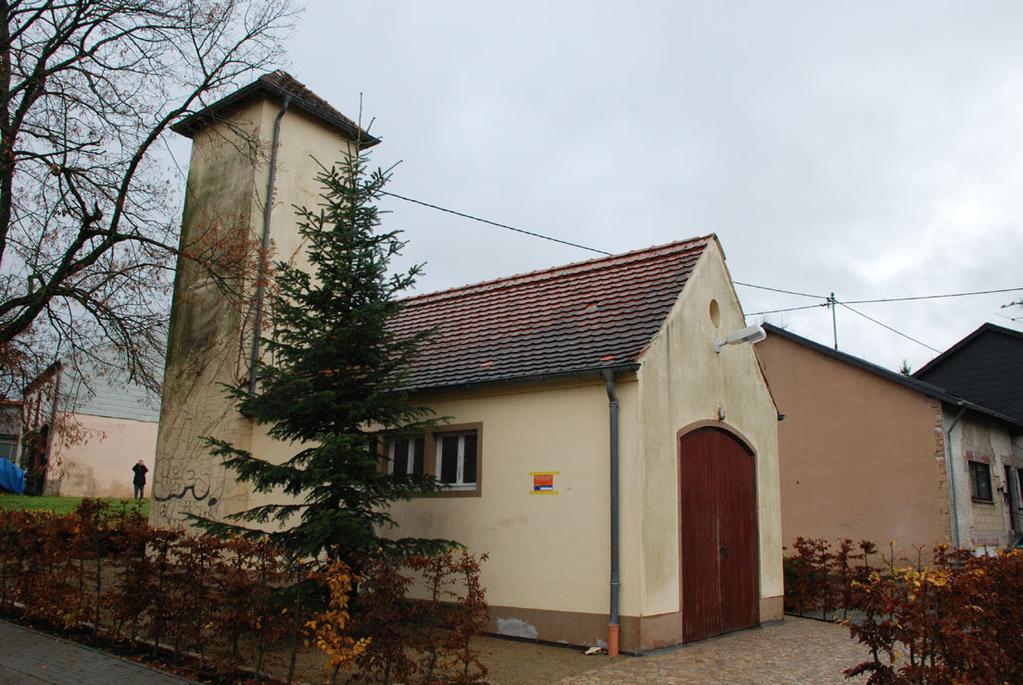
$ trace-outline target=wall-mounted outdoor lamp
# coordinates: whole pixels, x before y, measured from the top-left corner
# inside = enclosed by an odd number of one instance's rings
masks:
[[[713,339],[716,353],[720,353],[722,347],[729,345],[747,343],[754,344],[766,339],[766,333],[760,325],[754,325],[737,331],[730,334],[723,339],[717,336]]]

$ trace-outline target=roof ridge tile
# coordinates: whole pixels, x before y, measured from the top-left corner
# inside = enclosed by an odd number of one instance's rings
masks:
[[[539,280],[547,281],[561,275],[569,275],[574,272],[587,272],[596,271],[601,265],[614,263],[624,265],[639,258],[652,258],[663,252],[668,253],[682,252],[705,246],[708,241],[716,237],[714,233],[697,237],[606,256],[502,277],[411,296],[399,300],[404,304],[426,301],[437,301],[465,293],[478,292],[481,288],[498,289],[504,285],[523,284]]]

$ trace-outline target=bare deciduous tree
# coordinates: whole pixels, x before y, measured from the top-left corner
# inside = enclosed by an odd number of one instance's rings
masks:
[[[98,348],[116,349],[117,363],[127,369],[133,381],[155,385],[163,348],[164,327],[178,244],[178,195],[167,166],[166,136],[170,124],[202,108],[272,63],[296,13],[287,0],[0,0],[0,398],[17,394],[26,380],[57,358],[89,354]]]

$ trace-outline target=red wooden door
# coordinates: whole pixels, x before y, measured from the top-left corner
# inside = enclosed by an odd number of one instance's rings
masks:
[[[682,600],[683,639],[687,642],[753,626],[758,622],[756,522],[754,468],[753,457],[739,441],[723,431],[707,427],[687,434],[680,439],[680,565]]]

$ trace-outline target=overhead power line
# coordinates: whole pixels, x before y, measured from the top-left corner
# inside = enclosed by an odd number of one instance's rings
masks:
[[[899,297],[875,299],[850,300],[844,303],[846,304],[881,303],[936,299],[964,297],[969,296],[1004,293],[1023,291],[1023,287],[1010,288],[956,293],[930,295]]]
[[[1023,291],[1023,287],[931,295],[873,299],[851,300],[837,302],[844,305],[899,302],[951,298]],[[804,310],[819,307],[827,307],[828,303],[824,302],[818,305],[804,305],[749,313],[747,316],[751,316]],[[736,284],[784,293],[809,297],[819,297],[827,301],[827,297],[802,293],[763,286],[757,286],[750,284],[735,282]]]
[[[845,302],[829,299],[829,301],[821,304],[809,305],[756,312],[746,314],[746,316],[754,316],[795,311],[840,305],[854,313],[898,335],[937,353],[941,353],[939,350],[880,321],[850,306]]]
[[[843,302],[835,302],[838,304],[858,315],[896,334],[928,349],[940,354],[941,350],[935,348],[892,327],[849,306]]]
[[[844,301],[839,304],[866,304],[900,302],[952,298],[1023,291],[1023,287],[998,289],[930,295],[870,299],[850,300]],[[787,294],[818,298],[828,300],[826,296],[816,295],[756,285],[733,281],[737,284]],[[800,306],[748,314],[752,315],[793,311],[810,308],[814,306],[827,306],[826,302],[820,305]]]
[[[799,296],[828,300],[827,296],[805,293],[771,287],[752,284],[733,280],[733,284],[742,286],[775,292]]]
[[[745,314],[746,317],[755,316],[796,311],[826,307],[830,306],[828,302],[824,302],[819,304],[806,305],[800,306],[753,312]]]
[[[613,253],[606,251],[527,230],[515,227],[447,208],[387,191],[379,191],[384,195],[454,215],[471,220],[516,232],[549,241],[608,256]]]
[[[754,316],[798,311],[820,307],[827,307],[835,305],[840,305],[860,316],[898,335],[937,353],[941,351],[933,347],[855,309],[848,305],[855,304],[880,303],[915,301],[1004,293],[1020,291],[1023,287],[1019,287],[945,294],[857,300],[841,301],[828,297],[826,302],[820,304],[799,306],[752,312],[746,316]],[[811,296],[806,294],[759,286],[750,286],[794,295]],[[836,350],[837,348],[837,331],[836,333]]]
[[[732,281],[735,285],[795,296],[824,300],[817,304],[780,308],[750,313],[746,316],[754,316],[798,311],[822,307],[834,309],[838,304],[856,314],[896,334],[935,352],[940,351],[900,331],[849,306],[851,304],[861,304],[929,300],[1023,291],[1023,287],[931,295],[914,296],[838,301],[833,295],[827,296],[736,281]],[[459,217],[533,237],[610,257],[611,252],[502,223],[388,191],[381,191],[381,194]]]

